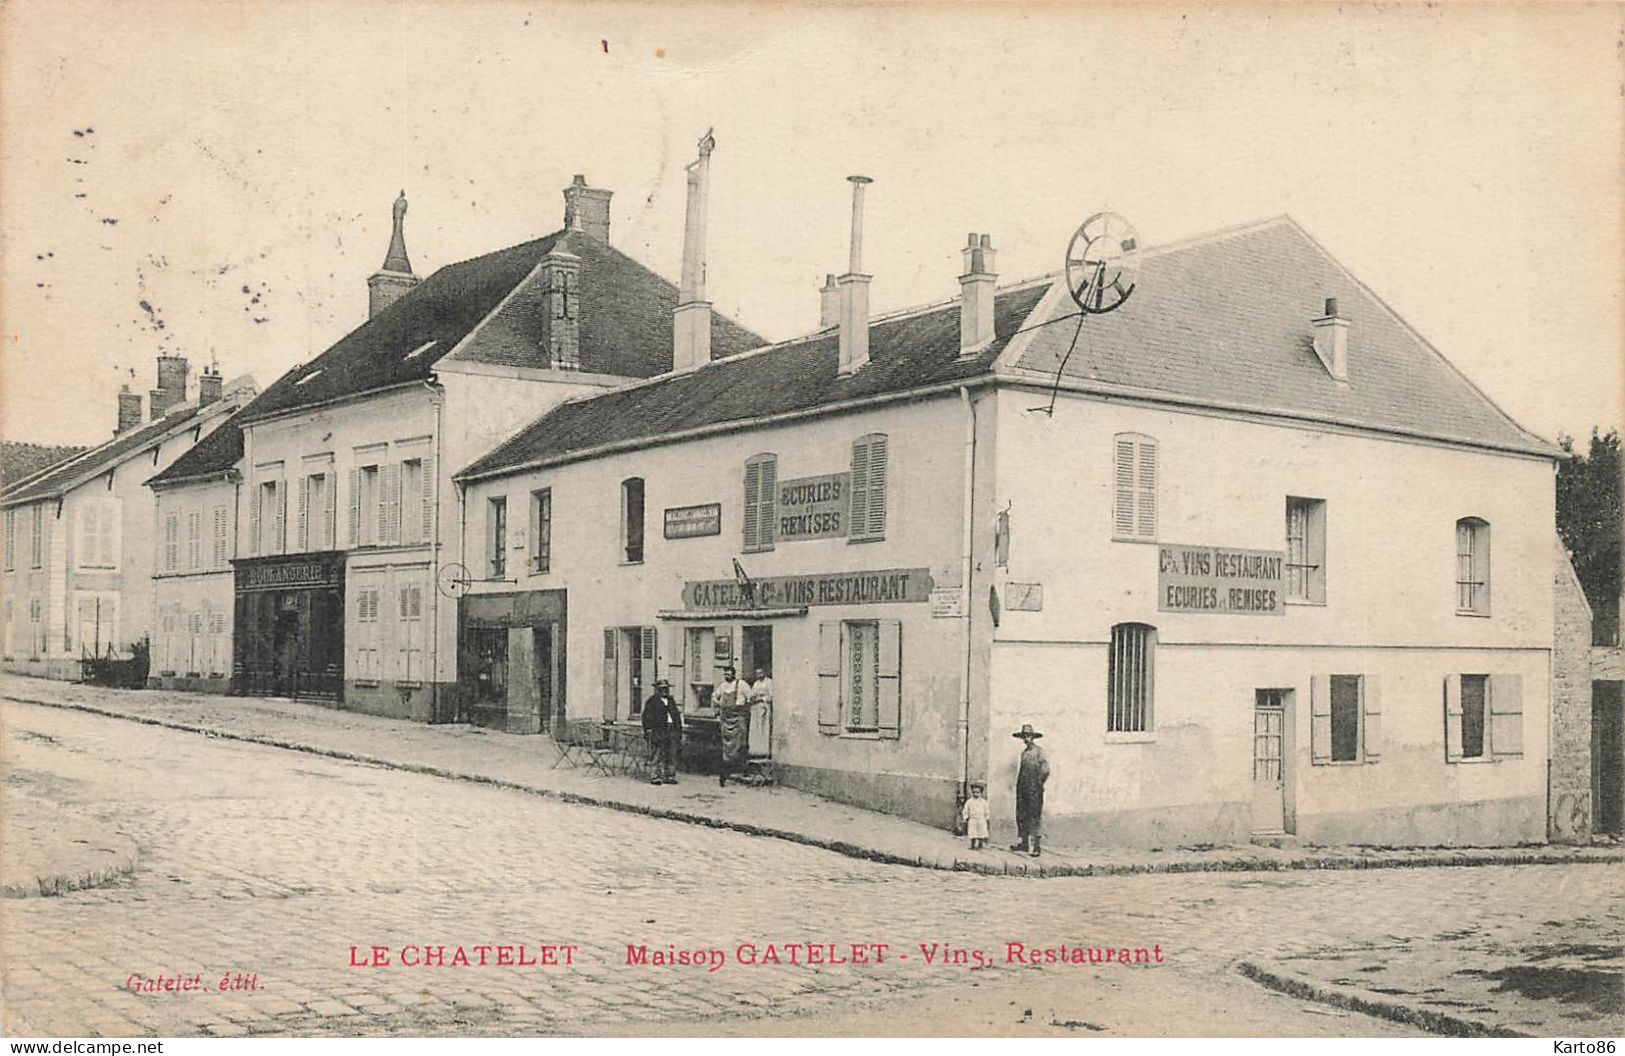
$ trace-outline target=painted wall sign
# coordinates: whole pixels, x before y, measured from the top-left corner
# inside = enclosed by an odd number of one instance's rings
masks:
[[[687,582],[682,594],[684,608],[693,610],[796,606],[904,603],[925,603],[930,597],[934,582],[927,568],[913,568],[854,572],[837,572],[761,578],[752,581],[755,599],[747,599],[740,584],[735,579]]]
[[[776,518],[776,541],[796,541],[847,536],[850,472],[780,481],[777,491]]]
[[[1215,614],[1280,615],[1284,614],[1284,554],[1278,551],[1247,550],[1223,547],[1161,544],[1159,548],[1158,611]]]
[[[930,593],[929,598],[932,618],[957,618],[963,616],[964,612],[963,600],[964,596],[963,588],[956,587],[934,589]]]
[[[721,531],[721,503],[697,505],[664,509],[664,539],[680,539],[719,535]]]
[[[1008,582],[1006,588],[1005,609],[1012,611],[1043,611],[1043,587],[1041,583],[1030,583]]]

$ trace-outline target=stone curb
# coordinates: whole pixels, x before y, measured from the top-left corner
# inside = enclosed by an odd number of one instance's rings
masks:
[[[996,876],[1039,878],[1208,872],[1258,872],[1521,865],[1620,864],[1625,855],[1596,852],[1560,854],[1529,848],[1473,853],[1447,851],[1404,858],[1370,858],[1347,856],[1309,856],[1280,860],[1243,858],[1138,863],[1018,865],[906,856],[788,830],[538,786],[424,764],[414,764],[250,734],[242,734],[136,715],[75,702],[56,702],[3,694],[4,699],[64,710],[72,710],[125,721],[441,778],[480,784],[594,807],[777,839],[827,850],[849,857],[886,864]]]
[[[68,871],[33,876],[30,880],[22,881],[16,877],[0,881],[0,898],[14,899],[36,897],[56,897],[75,891],[104,886],[132,873],[135,868],[138,852],[135,843],[122,836],[110,834],[101,840],[115,846],[97,848],[109,856],[107,860],[96,866],[74,866]]]
[[[1236,966],[1240,974],[1268,989],[1291,996],[1420,1028],[1433,1034],[1451,1037],[1497,1037],[1510,1038],[1531,1036],[1511,1029],[1362,996],[1342,988],[1315,984],[1301,978],[1282,974],[1254,963],[1243,961]]]

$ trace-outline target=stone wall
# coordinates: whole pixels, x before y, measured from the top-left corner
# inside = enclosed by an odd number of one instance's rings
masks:
[[[1592,830],[1592,803],[1591,744],[1592,736],[1591,611],[1566,553],[1559,542],[1554,571],[1555,624],[1552,657],[1550,764],[1548,787],[1548,838],[1555,843],[1588,843]]]

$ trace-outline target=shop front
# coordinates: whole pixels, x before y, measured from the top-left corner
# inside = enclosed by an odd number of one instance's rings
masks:
[[[563,589],[463,596],[459,602],[459,721],[507,732],[529,734],[551,732],[565,719],[567,596]]]
[[[231,687],[233,694],[340,700],[343,694],[345,553],[333,552],[239,559],[233,561],[235,606]]]

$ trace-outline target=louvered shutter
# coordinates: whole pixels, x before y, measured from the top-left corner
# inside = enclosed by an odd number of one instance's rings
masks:
[[[883,539],[885,535],[887,514],[887,473],[888,439],[884,436],[877,436],[870,439],[869,445],[868,506],[868,520],[865,532],[865,538]]]
[[[275,552],[281,553],[286,547],[287,491],[284,481],[280,480],[276,483],[274,491],[275,497],[273,533],[273,545]]]
[[[349,471],[348,478],[348,539],[350,547],[357,546],[360,542],[360,473],[359,469],[354,468]]]
[[[1157,448],[1154,442],[1142,439],[1137,444],[1137,474],[1136,485],[1137,519],[1135,534],[1142,537],[1155,538],[1157,517],[1156,502],[1157,464]]]
[[[747,463],[745,468],[743,506],[743,549],[748,552],[758,549],[759,529],[759,502],[761,487],[761,463],[753,461]]]
[[[1324,675],[1313,675],[1310,680],[1311,690],[1311,762],[1316,765],[1325,764],[1331,762],[1331,706],[1329,677]]]
[[[849,539],[865,539],[869,520],[869,445],[865,439],[853,443],[851,467],[851,497],[849,523]]]
[[[1362,699],[1363,717],[1362,744],[1363,758],[1365,762],[1375,762],[1380,759],[1382,744],[1381,684],[1379,676],[1365,675],[1362,679]]]
[[[426,455],[421,461],[421,481],[422,489],[420,514],[421,518],[421,542],[432,543],[434,539],[434,507],[435,491],[434,460]]]
[[[1523,753],[1522,677],[1518,674],[1491,675],[1489,709],[1490,745],[1494,758],[1521,758]]]
[[[383,498],[380,514],[380,542],[387,545],[395,545],[400,543],[401,511],[401,467],[399,462],[384,465],[381,469]]]
[[[321,513],[321,534],[320,543],[325,548],[336,548],[336,499],[337,481],[335,475],[330,472],[325,475],[324,501]]]
[[[102,520],[102,542],[103,564],[112,567],[120,566],[120,542],[122,538],[122,503],[115,501],[104,509]]]
[[[307,474],[299,478],[298,517],[298,551],[309,551],[309,526],[310,512],[308,508],[309,504],[310,478]]]
[[[675,635],[675,643],[670,649],[668,657],[668,669],[666,677],[672,684],[674,697],[678,702],[694,703],[687,700],[686,657],[686,650],[688,634],[680,631]]]
[[[838,621],[826,621],[819,624],[818,681],[818,719],[819,733],[834,736],[840,732],[840,691],[842,678],[841,625]]]
[[[770,457],[760,462],[760,489],[758,499],[758,519],[757,540],[759,549],[771,549],[775,546],[776,533],[776,458]]]
[[[900,683],[901,661],[901,622],[893,619],[878,620],[878,731],[881,738],[896,739],[900,738],[901,702]]]
[[[603,676],[602,689],[603,693],[602,714],[605,721],[614,721],[617,716],[617,696],[616,691],[618,633],[614,628],[603,630]]]
[[[249,553],[259,554],[263,552],[262,541],[262,516],[263,488],[257,487],[250,494],[249,498],[250,510],[250,529],[251,533]]]
[[[639,678],[642,698],[633,702],[633,709],[641,711],[643,699],[653,692],[654,684],[658,677],[657,654],[657,632],[655,628],[647,627],[641,629],[640,635]]]
[[[217,567],[223,567],[227,562],[229,556],[227,535],[228,521],[227,508],[222,506],[214,508],[213,515],[213,565]]]
[[[1444,680],[1445,732],[1445,751],[1447,762],[1457,762],[1463,758],[1463,714],[1461,680],[1459,675],[1447,675]]]
[[[1114,468],[1114,511],[1113,534],[1120,537],[1128,537],[1134,534],[1135,519],[1134,504],[1135,497],[1134,480],[1134,464],[1135,446],[1132,440],[1120,437],[1115,443]]]

